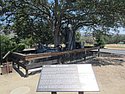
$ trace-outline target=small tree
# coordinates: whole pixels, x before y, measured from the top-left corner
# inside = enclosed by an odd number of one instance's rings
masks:
[[[16,51],[21,51],[25,48],[24,44],[20,44],[22,43],[18,44],[12,39],[7,35],[0,35],[0,60],[2,61],[3,56],[9,51],[11,52]]]
[[[104,47],[106,43],[104,38],[102,37],[96,39],[97,45],[101,47],[101,48],[105,48]]]
[[[25,45],[25,48],[29,48],[32,47],[33,43],[34,44],[32,37],[29,38],[21,39],[20,43]]]
[[[105,45],[107,40],[108,34],[107,35],[104,31],[96,30],[98,31],[94,32],[94,36],[96,39],[96,45],[102,47],[100,48],[104,48]]]

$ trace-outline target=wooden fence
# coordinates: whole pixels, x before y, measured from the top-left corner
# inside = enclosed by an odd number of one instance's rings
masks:
[[[42,67],[43,65],[50,64],[63,64],[69,62],[70,62],[81,59],[86,60],[87,57],[99,54],[99,47],[94,47],[90,48],[87,48],[77,49],[69,51],[57,52],[49,52],[45,53],[33,54],[23,54],[14,52],[11,54],[11,58],[13,62],[14,66],[16,64],[18,66],[18,70],[20,66],[24,68],[26,71],[26,76],[28,76],[28,70],[31,69]],[[92,51],[96,49],[97,49],[97,51]]]

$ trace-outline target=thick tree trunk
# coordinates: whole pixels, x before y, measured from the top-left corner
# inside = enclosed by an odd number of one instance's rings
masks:
[[[70,30],[68,41],[68,50],[72,50],[73,46],[72,42],[73,40],[73,32],[74,31]]]
[[[75,30],[72,30],[67,27],[65,29],[64,39],[65,38],[64,42],[66,46],[66,50],[70,50],[75,49]]]
[[[68,50],[72,50],[75,49],[75,31],[74,31],[71,29],[70,29],[68,41]]]
[[[58,25],[54,27],[57,27],[55,28],[54,37],[54,44],[56,48],[60,43],[60,38],[59,31],[60,33],[59,26]]]
[[[59,0],[55,0],[54,13],[54,43],[55,47],[56,47],[60,45],[61,38],[60,40],[61,26],[61,22],[62,12],[63,11],[59,10]],[[73,50],[75,47],[75,32],[72,28],[72,26],[70,26],[68,30],[69,30],[68,33],[68,41],[67,39],[65,43],[68,43],[67,48],[69,50]],[[70,19],[69,22],[70,23],[71,23]],[[68,25],[70,25],[69,23]],[[67,33],[66,31],[65,33]]]
[[[60,15],[57,13],[61,12],[58,10],[58,0],[55,0],[55,4],[54,13],[55,18],[54,16],[55,20],[54,25],[54,46],[57,47],[60,43],[60,28],[61,24],[60,20],[61,22]]]

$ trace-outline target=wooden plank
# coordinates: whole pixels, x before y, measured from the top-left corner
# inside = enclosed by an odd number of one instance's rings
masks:
[[[90,51],[98,48],[96,47],[92,48],[88,48],[76,49],[71,51],[57,52],[52,52],[46,53],[36,54],[28,55],[24,58],[27,60],[31,60],[35,59],[44,58],[55,56],[59,56],[67,54],[77,53],[81,52]]]
[[[18,52],[14,52],[11,54],[11,58],[16,58],[21,60],[25,60],[26,56],[25,54],[17,53]]]
[[[51,92],[51,94],[57,94],[57,92]]]
[[[84,94],[84,92],[78,92],[78,94]]]
[[[12,61],[18,65],[19,66],[20,66],[26,70],[26,75],[28,75],[28,70],[31,69],[42,67],[44,65],[46,65],[44,61],[48,61],[46,62],[56,59],[60,60],[59,59],[59,58],[63,59],[67,58],[67,56],[69,60],[69,58],[72,59],[70,58],[76,59],[80,58],[80,56],[84,57],[84,58],[92,53],[89,52],[95,49],[98,49],[98,47],[94,47],[92,48],[88,48],[76,49],[71,51],[57,52],[50,52],[46,53],[34,54],[27,55],[19,53],[13,52],[12,55]],[[27,62],[31,62],[29,61],[33,60],[36,59],[40,59],[44,60],[37,63],[33,63],[33,62],[30,64],[25,63]],[[56,58],[51,58],[54,57]],[[62,60],[64,61],[66,60]]]
[[[51,57],[58,56],[62,56],[68,54],[75,54],[73,53],[77,54],[75,53],[81,53],[86,51],[86,53],[87,53],[92,50],[97,49],[98,49],[98,47],[94,47],[92,48],[88,48],[76,49],[71,51],[57,52],[50,52],[46,53],[34,54],[27,55],[19,53],[14,52],[12,55],[12,59],[14,57],[19,59],[20,60],[30,61],[35,59],[39,59]]]
[[[29,72],[40,71],[42,70],[42,67],[39,68],[31,69],[30,68]]]
[[[8,51],[4,56],[3,59],[7,58],[7,56],[12,52]]]
[[[37,62],[39,63],[33,63],[29,65],[25,65],[26,67],[26,69],[30,70],[28,69],[38,68],[43,66],[42,62]]]
[[[19,60],[12,59],[13,63],[16,63],[18,67],[20,66],[25,69],[26,69],[26,66],[24,62],[20,62]]]

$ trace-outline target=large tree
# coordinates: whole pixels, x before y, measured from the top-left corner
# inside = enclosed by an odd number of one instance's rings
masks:
[[[3,14],[7,14],[6,19],[7,17],[10,21],[10,15],[15,18],[16,18],[16,15],[22,14],[22,11],[18,11],[22,9],[27,10],[26,14],[25,12],[25,16],[28,15],[28,16],[38,20],[40,19],[40,23],[43,23],[42,26],[45,26],[45,28],[49,28],[49,29],[53,34],[54,38],[54,42],[55,46],[58,46],[64,39],[64,41],[69,44],[67,45],[68,49],[73,49],[75,46],[75,31],[80,28],[86,27],[96,31],[98,29],[104,29],[105,32],[111,28],[116,28],[122,26],[124,26],[125,19],[124,14],[125,16],[125,0],[1,0],[2,4]],[[20,16],[19,19],[21,19]]]

